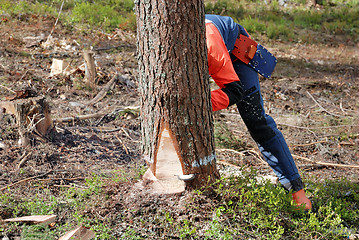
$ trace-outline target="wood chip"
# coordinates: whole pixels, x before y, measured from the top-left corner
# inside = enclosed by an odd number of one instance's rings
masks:
[[[54,222],[56,218],[56,215],[34,215],[32,216],[27,216],[14,218],[6,219],[2,222],[20,222],[27,223],[44,224]]]
[[[58,239],[59,240],[87,240],[91,239],[95,237],[95,233],[89,229],[85,228],[86,227],[81,226],[69,232],[68,232],[63,236]]]

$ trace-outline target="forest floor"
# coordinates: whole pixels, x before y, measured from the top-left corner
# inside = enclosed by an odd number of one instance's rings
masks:
[[[47,141],[34,140],[26,148],[17,146],[19,137],[14,117],[0,112],[0,186],[2,193],[8,191],[22,199],[41,194],[41,189],[49,189],[55,197],[61,187],[82,187],[87,179],[95,176],[112,177],[120,172],[133,180],[121,184],[109,183],[106,188],[110,200],[93,209],[87,214],[115,219],[116,208],[125,205],[150,209],[158,204],[156,200],[139,193],[139,197],[130,189],[146,168],[140,154],[140,140],[139,99],[136,77],[137,68],[135,36],[118,30],[110,34],[96,31],[90,33],[75,29],[70,30],[59,25],[55,29],[49,47],[43,46],[53,26],[53,19],[31,17],[0,22],[0,95],[2,100],[7,96],[13,96],[13,91],[31,87],[40,95],[44,95],[50,105],[56,131]],[[276,56],[279,62],[271,79],[261,79],[262,93],[266,110],[276,121],[285,137],[304,180],[324,181],[330,179],[346,178],[359,184],[359,169],[354,167],[336,167],[330,164],[359,166],[359,46],[336,37],[320,35],[313,32],[307,37],[323,39],[324,44],[304,44],[258,39]],[[235,107],[214,113],[216,132],[218,167],[222,170],[229,167],[227,163],[247,169],[254,168],[262,175],[274,177],[272,170],[263,161],[254,142],[250,137]],[[95,53],[98,76],[98,89],[88,89],[82,80],[84,75],[82,51],[92,46]],[[120,79],[101,101],[91,105],[87,105],[116,73],[120,75]],[[53,58],[61,59],[69,63],[66,74],[50,76]],[[62,118],[100,113],[100,117],[63,122]],[[0,219],[14,217],[13,212],[2,209],[0,213]],[[167,202],[166,208],[170,208],[171,197],[166,199],[162,196],[160,200]],[[68,210],[64,211],[59,221],[64,221]],[[19,230],[14,229],[11,236],[20,235]]]

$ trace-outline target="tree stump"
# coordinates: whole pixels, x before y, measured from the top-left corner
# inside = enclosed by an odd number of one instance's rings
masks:
[[[94,87],[96,84],[96,67],[94,57],[94,53],[91,51],[86,51],[83,53],[85,65],[85,81],[89,86]]]
[[[46,100],[42,95],[37,97],[25,98],[8,101],[0,101],[0,108],[5,109],[5,113],[11,114],[15,115],[16,121],[18,128],[20,139],[32,138],[34,134],[42,138],[46,136],[50,132],[53,127],[52,121],[50,113],[49,105]],[[19,145],[27,145],[26,140]]]

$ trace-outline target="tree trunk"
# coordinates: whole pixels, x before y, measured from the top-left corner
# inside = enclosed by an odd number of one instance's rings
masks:
[[[185,182],[187,187],[199,187],[208,181],[208,176],[213,181],[218,175],[215,152],[213,130],[213,118],[211,110],[210,93],[208,78],[207,52],[205,38],[204,0],[136,0],[135,4],[137,19],[137,36],[139,71],[139,88],[142,100],[141,112],[142,126],[142,153],[150,167],[148,173],[156,179],[170,177],[170,175],[187,175],[194,174],[194,179]],[[181,171],[176,172],[175,167],[171,166],[177,161]]]

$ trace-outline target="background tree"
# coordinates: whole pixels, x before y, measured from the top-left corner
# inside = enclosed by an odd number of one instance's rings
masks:
[[[212,116],[210,98],[210,90],[208,80],[207,52],[205,38],[204,0],[155,0],[149,1],[139,0],[134,2],[137,20],[137,39],[139,70],[139,87],[141,96],[142,150],[143,155],[150,167],[145,176],[153,175],[158,179],[167,179],[173,175],[171,162],[176,161],[180,162],[180,170],[177,175],[195,174],[194,179],[185,183],[189,186],[195,187],[201,185],[208,180],[209,175],[213,180],[217,175]],[[174,159],[168,155],[175,155]]]

